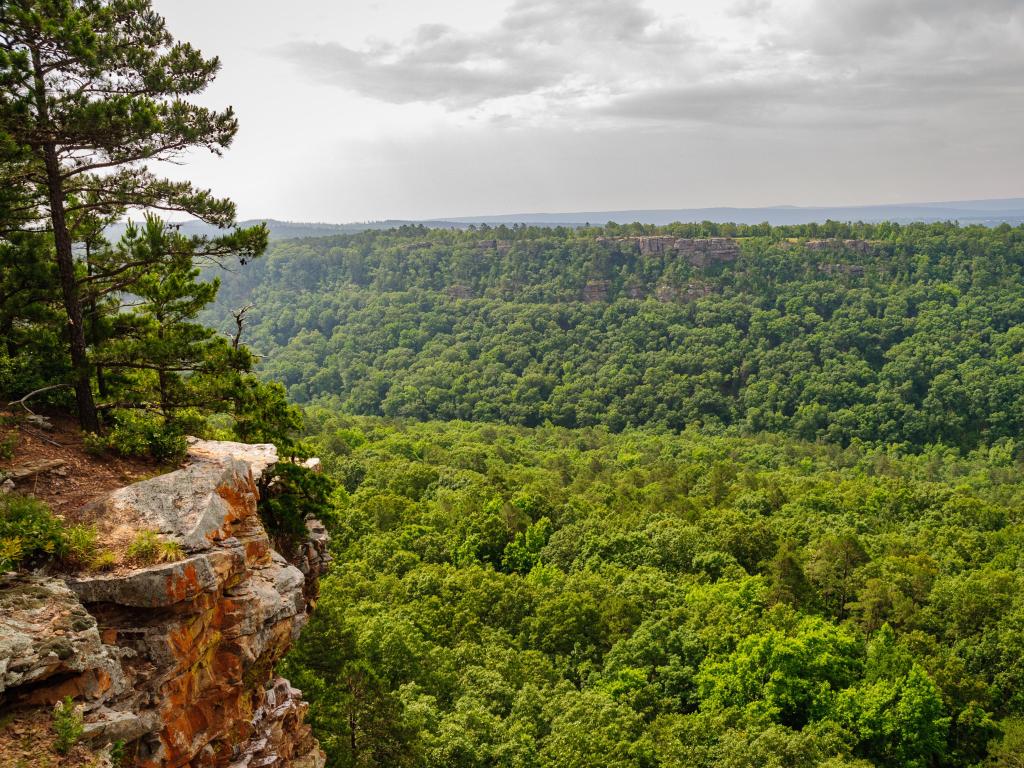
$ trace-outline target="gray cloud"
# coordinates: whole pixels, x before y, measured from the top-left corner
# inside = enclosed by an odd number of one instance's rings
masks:
[[[883,41],[894,41],[899,48],[930,38],[952,50],[967,42],[973,43],[973,33],[986,27],[995,26],[1012,33],[1006,26],[1019,25],[1024,17],[1024,5],[1018,0],[973,0],[967,3],[960,0],[849,0],[843,3],[832,0],[815,0],[781,39],[797,45],[803,44],[824,54],[871,48]]]
[[[685,121],[741,125],[754,120],[759,122],[779,118],[781,111],[798,106],[815,105],[820,94],[820,87],[807,77],[766,82],[750,82],[734,81],[701,83],[648,89],[614,98],[610,103],[600,109],[602,113],[627,118],[663,121]]]
[[[552,0],[517,0],[494,28],[484,34],[470,34],[442,25],[423,25],[404,41],[370,43],[358,50],[334,43],[292,43],[279,48],[279,53],[320,80],[392,103],[437,102],[458,110],[503,97],[527,95],[547,89],[572,91],[574,78],[596,79],[580,58],[595,60],[611,55],[625,61],[677,54],[690,40],[678,30],[658,27],[659,18],[633,0],[577,0],[570,5]]]
[[[446,36],[424,42],[422,29],[417,38],[419,45],[409,50],[398,51],[391,46],[381,46],[369,51],[356,51],[334,43],[293,43],[283,47],[282,52],[320,80],[381,100],[394,103],[425,102],[441,102],[453,108],[463,108],[492,99],[527,93],[554,84],[558,80],[540,60],[519,56],[513,64],[507,59],[491,66],[474,52],[460,53],[467,43],[463,40],[449,41]]]
[[[739,18],[756,18],[764,16],[770,11],[772,4],[772,0],[735,0],[727,9],[727,14],[732,17]]]
[[[660,17],[637,0],[517,0],[489,31],[473,34],[446,25],[423,25],[405,40],[368,43],[357,50],[337,44],[289,44],[279,52],[320,80],[388,103],[435,102],[454,112],[477,109],[502,99],[532,97],[531,108],[548,120],[686,123],[749,125],[805,123],[871,126],[885,123],[926,119],[955,107],[990,110],[1018,105],[1024,97],[1024,2],[1016,0],[876,0],[812,0],[798,4],[775,0],[736,0],[724,10],[727,17],[756,29],[749,50],[731,50],[716,40],[698,38],[678,20]]]

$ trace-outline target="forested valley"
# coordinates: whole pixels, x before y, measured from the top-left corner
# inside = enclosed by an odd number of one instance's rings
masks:
[[[276,244],[263,259],[224,281],[218,310],[206,315],[211,322],[223,321],[229,308],[253,301],[246,338],[262,356],[266,376],[284,384],[295,403],[318,402],[354,414],[423,419],[494,421],[522,425],[605,426],[614,431],[646,425],[677,430],[693,425],[745,434],[767,431],[846,445],[855,440],[922,446],[939,442],[965,449],[1021,433],[1024,422],[1024,333],[1024,232],[1019,228],[829,224],[787,228],[687,225],[550,231],[526,228],[463,232],[401,230]],[[673,248],[677,238],[694,250],[688,255]]]
[[[261,262],[224,280],[222,308],[252,301],[247,337],[262,357],[261,370],[305,407],[307,440],[334,480],[336,569],[287,672],[312,701],[312,715],[334,764],[434,766],[1012,766],[1022,751],[1021,466],[1024,229],[961,228],[954,225],[837,226],[793,228],[697,226],[443,232],[410,229],[277,244]]]
[[[195,104],[222,65],[172,37],[147,0],[0,3],[0,404],[0,461],[8,461],[28,430],[50,444],[46,414],[75,423],[75,448],[98,464],[129,455],[154,476],[181,461],[188,436],[275,445],[279,455],[260,511],[261,556],[298,546],[311,517],[327,525],[333,562],[308,625],[280,670],[303,692],[317,739],[335,768],[1021,768],[1024,732],[1024,227],[829,223],[782,227],[714,223],[649,226],[398,228],[272,241],[265,225],[237,226],[235,204],[200,186],[157,174],[191,150],[226,151],[239,128],[234,111]],[[0,571],[47,576],[67,567],[99,579],[118,567],[176,563],[186,551],[149,529],[120,562],[89,519],[70,520],[4,477],[0,497]],[[70,697],[58,709],[69,750],[83,733]],[[261,686],[276,673],[271,663],[239,681],[223,668],[224,684]],[[196,678],[209,682],[210,661],[185,655]],[[161,214],[198,219],[180,229]]]

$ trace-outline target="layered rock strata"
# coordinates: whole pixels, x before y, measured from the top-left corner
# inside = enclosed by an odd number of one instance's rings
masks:
[[[309,535],[291,564],[274,550],[258,515],[259,482],[278,460],[273,446],[193,441],[185,468],[116,490],[100,503],[98,515],[141,530],[150,530],[179,545],[186,556],[182,560],[110,575],[87,575],[62,581],[54,578],[10,577],[0,587],[0,706],[51,703],[69,694],[84,706],[87,736],[99,742],[125,741],[136,766],[323,766],[324,757],[303,719],[306,707],[298,691],[273,675],[274,666],[297,637],[316,598],[319,577],[327,562],[327,534],[317,521],[308,521]]]
[[[729,263],[737,260],[741,252],[739,243],[735,239],[722,237],[700,238],[678,238],[671,236],[631,236],[614,238],[602,237],[596,238],[596,242],[614,246],[620,249],[628,248],[645,256],[676,255],[682,258],[692,266],[700,268],[722,263]]]

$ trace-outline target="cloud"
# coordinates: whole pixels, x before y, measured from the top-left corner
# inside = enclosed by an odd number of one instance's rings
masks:
[[[741,125],[752,120],[760,121],[777,119],[780,111],[799,105],[813,105],[820,88],[808,77],[769,82],[729,80],[649,89],[616,97],[598,111],[625,118],[675,122],[679,121]]]
[[[558,81],[540,59],[518,56],[516,60],[488,58],[466,49],[466,41],[443,35],[425,41],[423,29],[417,36],[418,45],[401,50],[387,44],[370,50],[356,51],[334,43],[292,43],[284,47],[283,54],[304,68],[320,81],[348,89],[369,97],[397,104],[416,102],[439,102],[456,110],[494,99],[530,93]]]
[[[772,4],[772,0],[735,0],[727,9],[727,14],[732,17],[741,18],[756,18],[764,16],[770,11]]]
[[[320,81],[390,103],[437,102],[451,109],[468,109],[494,100],[549,91],[555,96],[578,92],[582,86],[588,93],[615,86],[658,57],[677,55],[689,39],[633,0],[578,0],[571,5],[551,0],[517,0],[492,29],[482,34],[469,34],[445,25],[421,25],[408,38],[398,42],[371,42],[356,50],[337,43],[291,43],[279,48],[277,52]],[[632,65],[616,74],[617,65],[631,61]]]
[[[885,123],[927,120],[956,108],[986,111],[1019,107],[1024,99],[1024,3],[1017,0],[823,0],[735,0],[712,11],[696,0],[657,12],[638,0],[516,0],[488,30],[477,34],[438,24],[420,26],[404,39],[368,42],[356,49],[336,43],[292,43],[278,51],[317,80],[390,104],[433,103],[452,113],[474,113],[496,120],[536,124],[563,121],[575,126],[700,123],[757,126],[801,123],[871,126]]]
[[[826,54],[876,47],[883,42],[893,42],[900,48],[913,50],[924,41],[953,50],[967,42],[971,47],[977,42],[973,33],[987,27],[995,26],[1011,33],[1013,24],[1019,26],[1024,16],[1024,7],[1019,0],[973,0],[969,4],[958,0],[850,0],[840,3],[833,0],[813,0],[795,7],[796,13],[791,14],[788,29],[780,38],[796,45],[802,44]]]

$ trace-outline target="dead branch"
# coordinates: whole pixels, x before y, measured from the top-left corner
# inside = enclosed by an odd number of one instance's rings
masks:
[[[237,350],[241,342],[244,326],[246,314],[256,306],[251,303],[237,310],[232,312],[232,316],[234,317],[237,329],[232,338],[232,349]]]
[[[63,383],[59,384],[50,385],[35,390],[27,394],[23,397],[17,400],[12,401],[7,404],[11,406],[20,404],[29,414],[33,416],[37,415],[28,406],[26,401],[36,395],[48,391],[60,388],[72,388],[70,384]]]

